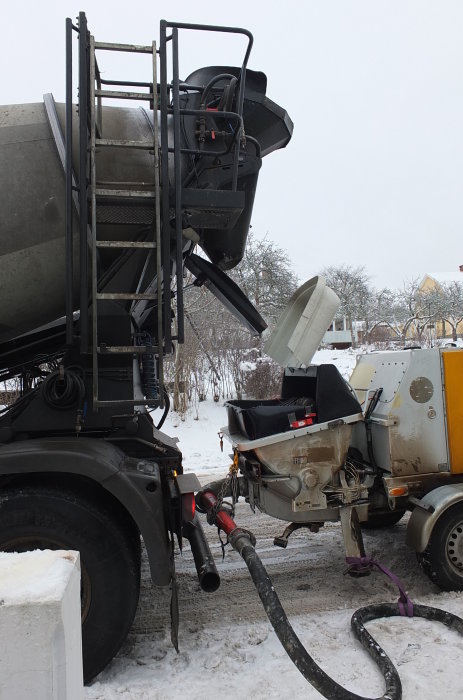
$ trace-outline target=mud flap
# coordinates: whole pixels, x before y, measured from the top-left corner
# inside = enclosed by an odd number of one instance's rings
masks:
[[[170,604],[171,626],[171,641],[178,654],[179,650],[178,640],[179,620],[179,608],[178,591],[174,558],[174,537],[172,532],[171,534],[171,600]]]
[[[339,510],[346,556],[348,558],[356,558],[360,559],[365,557],[365,552],[358,514],[355,506],[342,506]],[[348,571],[349,574],[355,576],[364,576],[370,574],[370,566],[363,568],[350,568]]]

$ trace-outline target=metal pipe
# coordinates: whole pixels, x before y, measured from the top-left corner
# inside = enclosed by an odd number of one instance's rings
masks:
[[[161,221],[162,229],[162,265],[163,287],[164,343],[164,350],[167,355],[172,349],[171,316],[170,275],[170,256],[169,183],[168,148],[168,124],[167,120],[168,98],[167,71],[167,49],[166,22],[161,19],[160,28],[160,129],[161,153],[161,195],[162,217]]]
[[[72,31],[73,33],[72,22],[68,17],[66,21],[66,91],[65,126],[65,206],[66,264],[66,345],[71,346],[73,337],[73,250],[72,201]]]
[[[154,334],[158,344],[158,357],[157,364],[159,388],[159,406],[161,410],[166,405],[162,418],[158,425],[158,429],[162,426],[169,409],[169,402],[168,397],[165,405],[165,397],[167,393],[164,388],[164,378],[163,355],[164,351],[163,340],[163,316],[162,293],[163,286],[162,271],[162,246],[161,201],[161,181],[159,151],[158,89],[157,74],[157,53],[156,44],[153,40],[152,48],[153,50],[152,59],[153,81],[153,145],[154,167],[155,197],[155,233],[156,255],[156,278],[157,300],[157,320]]]
[[[86,353],[88,349],[88,260],[87,243],[88,215],[87,188],[88,136],[87,124],[88,102],[88,82],[87,77],[88,61],[87,22],[85,12],[79,12],[79,132],[80,140],[79,163],[79,192],[80,214],[80,349],[82,353]]]
[[[207,592],[213,592],[219,588],[220,584],[220,577],[215,565],[212,554],[206,539],[199,519],[196,513],[193,520],[184,524],[183,530],[185,537],[189,540],[194,560],[201,589]]]
[[[184,315],[183,292],[183,253],[182,208],[182,191],[181,172],[180,149],[180,124],[179,81],[178,33],[178,28],[173,28],[172,35],[173,75],[173,90],[172,94],[173,102],[174,124],[173,123],[174,135],[174,168],[175,190],[175,211],[176,233],[176,291],[177,313],[177,339],[179,343],[183,343],[184,339]]]

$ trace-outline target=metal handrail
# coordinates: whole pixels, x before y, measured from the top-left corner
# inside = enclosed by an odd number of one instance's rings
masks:
[[[88,127],[87,123],[88,107],[88,32],[86,14],[80,11],[79,16],[79,97],[78,101],[79,113],[79,195],[80,209],[79,213],[80,235],[80,348],[82,353],[86,353],[88,349],[88,266],[87,237],[88,219],[87,197],[88,193],[87,179],[88,171]]]
[[[163,185],[162,196],[162,225],[163,269],[167,270],[170,266],[170,206],[168,188],[169,175],[168,158],[170,152],[174,155],[176,246],[175,256],[176,268],[177,341],[183,342],[184,334],[183,301],[182,200],[182,189],[180,159],[182,154],[219,156],[229,154],[233,149],[232,183],[230,189],[236,193],[238,180],[240,141],[243,130],[243,109],[245,89],[246,68],[253,42],[253,36],[248,30],[236,27],[170,22],[161,19],[160,28],[160,110],[161,132],[161,169]],[[249,39],[238,78],[239,88],[237,100],[237,112],[221,112],[220,117],[236,119],[239,124],[228,148],[221,152],[182,148],[180,144],[180,115],[203,116],[207,115],[206,110],[188,110],[180,107],[179,93],[188,89],[187,85],[179,81],[178,29],[245,35]],[[170,352],[172,345],[171,323],[172,317],[170,291],[164,282],[164,305],[166,352]],[[167,83],[167,44],[172,41],[172,84]],[[168,125],[167,118],[169,114],[173,115],[174,146],[169,148],[168,139]],[[168,103],[168,93],[172,90],[172,108]],[[168,28],[172,30],[171,36],[167,36]],[[205,91],[203,86],[198,91]]]
[[[71,18],[66,18],[66,88],[65,111],[65,227],[66,273],[66,345],[71,346],[73,337],[73,219],[72,205],[73,193],[72,144],[72,35],[74,27]]]

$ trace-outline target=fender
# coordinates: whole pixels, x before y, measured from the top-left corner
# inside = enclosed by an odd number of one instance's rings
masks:
[[[422,553],[428,545],[434,526],[441,515],[449,508],[454,505],[463,501],[463,483],[457,484],[450,484],[439,487],[429,492],[421,499],[415,502],[415,507],[410,517],[407,530],[407,544],[413,547],[417,553]]]
[[[162,586],[168,585],[171,579],[170,549],[163,505],[163,492],[159,465],[155,462],[144,459],[131,458],[111,443],[100,439],[64,437],[19,441],[0,446],[0,476],[39,473],[48,473],[71,474],[93,480],[115,497],[128,512],[136,524],[143,538],[148,554],[152,580],[155,585]]]

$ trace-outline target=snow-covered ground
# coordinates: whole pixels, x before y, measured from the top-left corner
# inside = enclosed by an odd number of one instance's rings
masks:
[[[265,616],[244,564],[236,553],[228,549],[223,563],[215,532],[208,532],[222,580],[221,588],[213,595],[199,591],[188,547],[178,561],[181,621],[179,655],[172,647],[170,640],[167,591],[153,591],[145,572],[139,611],[131,634],[115,660],[85,691],[87,700],[195,700],[207,697],[289,700],[302,695],[310,700],[322,697],[302,677],[286,655]],[[262,515],[252,515],[244,503],[236,519],[257,534],[257,546],[296,631],[317,662],[340,683],[351,691],[370,697],[380,697],[384,691],[381,675],[350,633],[350,618],[354,610],[371,602],[391,602],[397,600],[397,592],[382,574],[376,573],[365,579],[343,578],[344,556],[338,524],[328,524],[316,535],[294,534],[286,551],[272,547],[273,536],[282,530],[281,524]],[[460,670],[463,651],[463,637],[439,624],[416,619],[397,618],[372,622],[368,627],[398,668],[402,680],[404,700],[434,700],[441,696],[451,700],[463,697],[463,680]],[[217,432],[226,422],[225,408],[208,400],[199,406],[199,420],[188,418],[183,422],[172,413],[162,430],[177,437],[184,456],[185,469],[195,471],[203,482],[225,473],[230,461],[226,442],[221,454]],[[463,618],[463,597],[457,593],[442,593],[420,571],[413,553],[405,544],[405,524],[401,522],[392,529],[365,534],[366,551],[395,571],[401,578],[415,602],[447,609]],[[355,363],[355,352],[323,350],[316,353],[314,363],[333,362],[347,378]]]

